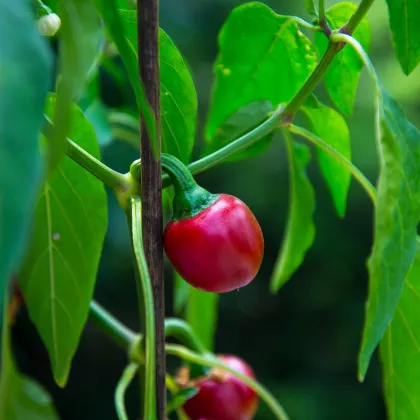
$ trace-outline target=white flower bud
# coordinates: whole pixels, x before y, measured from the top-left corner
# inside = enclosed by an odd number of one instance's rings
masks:
[[[49,14],[42,17],[38,20],[38,29],[40,33],[44,36],[54,36],[59,29],[61,25],[61,21],[59,17],[59,16],[54,13]]]

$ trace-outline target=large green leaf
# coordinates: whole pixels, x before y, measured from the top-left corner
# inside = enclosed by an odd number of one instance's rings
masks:
[[[19,275],[20,284],[24,294],[30,317],[35,324],[48,350],[55,379],[60,386],[65,386],[72,358],[77,348],[81,333],[88,316],[89,304],[93,294],[98,265],[107,224],[107,206],[106,195],[102,183],[65,155],[56,171],[46,182],[35,208],[35,226],[29,251]],[[77,107],[72,106],[72,126],[70,132],[71,139],[95,157],[99,158],[99,149],[93,128]],[[47,102],[46,113],[52,115],[55,104],[55,97],[51,96]]]
[[[309,121],[313,132],[348,159],[351,160],[351,151],[350,134],[346,122],[342,116],[333,109],[323,105],[316,100],[315,96],[311,95],[306,102],[302,109]],[[351,175],[349,171],[328,154],[321,150],[318,150],[318,156],[321,169],[324,177],[330,190],[337,212],[340,217],[344,217],[346,209],[346,203],[351,179]]]
[[[52,58],[47,46],[35,28],[31,5],[27,0],[0,1],[0,14],[1,18],[0,31],[0,100],[0,319],[4,292],[8,279],[18,263],[24,250],[27,232],[32,209],[42,176],[41,157],[38,146],[38,133],[41,126],[44,102],[52,74]]]
[[[195,87],[191,76],[182,56],[166,33],[160,28],[159,33],[160,86],[162,151],[174,155],[185,163],[189,162],[194,142],[197,111],[197,97]],[[124,32],[133,52],[137,56],[137,34],[136,11],[128,10],[120,10],[120,14],[124,27]]]
[[[258,101],[246,105],[238,110],[231,116],[216,130],[215,134],[211,139],[207,139],[207,147],[205,151],[205,155],[209,154],[223,147],[239,137],[255,128],[268,118],[273,110],[272,104],[268,101]],[[274,134],[273,132],[250,147],[233,155],[228,161],[235,161],[256,156],[266,151],[271,143]]]
[[[325,74],[324,81],[329,94],[336,105],[347,115],[351,115],[353,108],[359,77],[363,66],[362,62],[357,53],[349,46],[345,46],[343,50],[338,53],[329,67]],[[357,7],[354,3],[344,2],[335,5],[328,9],[326,13],[327,20],[331,28],[335,29],[343,26],[354,13]],[[368,21],[365,17],[359,24],[353,34],[353,37],[358,40],[365,50],[368,51],[371,41],[370,26]],[[323,33],[315,33],[315,44],[319,54],[323,54],[326,50],[328,45],[328,39]]]
[[[125,67],[136,98],[137,104],[143,118],[143,122],[147,129],[151,143],[155,153],[158,151],[157,136],[157,124],[155,120],[155,116],[147,99],[143,83],[139,76],[138,65],[138,51],[129,40],[127,37],[128,32],[132,34],[132,38],[137,40],[137,31],[135,22],[131,24],[131,28],[122,22],[118,7],[120,1],[110,0],[97,0],[98,5],[107,30],[118,50]],[[131,19],[135,19],[136,15],[135,10],[134,13],[130,15]]]
[[[94,0],[59,0],[57,3],[58,11],[62,24],[58,33],[59,39],[59,76],[57,88],[57,102],[53,118],[55,126],[53,141],[49,145],[49,167],[51,171],[56,168],[64,154],[66,147],[65,139],[71,128],[71,106],[77,94],[81,93],[90,71],[98,55],[102,36],[101,23],[94,4]]]
[[[22,375],[16,368],[11,350],[10,335],[7,317],[7,312],[5,311],[3,318],[2,342],[1,357],[0,384],[0,419],[5,420],[54,420],[58,419],[50,397],[47,393],[41,386],[31,379]]]
[[[405,282],[403,290],[394,317],[385,334],[380,346],[382,359],[384,382],[384,388],[388,411],[388,419],[393,420],[410,420],[420,418],[420,384],[418,379],[420,375],[420,325],[418,321],[420,317],[420,247],[417,246],[415,261],[408,277]]]
[[[372,353],[381,339],[393,316],[408,273],[412,265],[415,254],[417,226],[420,218],[420,133],[406,118],[398,104],[383,91],[379,91],[378,120],[380,164],[380,173],[374,225],[374,243],[368,264],[369,270],[369,294],[366,307],[365,322],[362,344],[359,356],[359,378],[364,379]]]
[[[186,320],[191,325],[199,340],[207,350],[212,351],[214,348],[214,339],[218,315],[218,294],[206,292],[193,288],[192,287],[188,300],[186,314]]]
[[[226,21],[219,35],[219,45],[220,51],[214,66],[215,80],[213,88],[211,106],[206,127],[206,138],[211,140],[224,121],[243,106],[256,101],[265,100],[270,101],[274,106],[291,100],[313,70],[316,64],[316,56],[311,41],[299,31],[297,25],[292,18],[278,15],[266,5],[256,2],[251,2],[240,6],[234,9]]]
[[[190,284],[183,280],[183,278],[174,270],[174,283],[173,281],[174,287],[173,299],[174,313],[179,316],[183,311],[188,301],[189,297],[191,293],[192,287]]]
[[[390,27],[392,32],[394,49],[403,71],[408,75],[416,68],[420,60],[420,38],[419,34],[420,20],[420,4],[418,0],[387,0],[389,15]]]
[[[308,147],[293,142],[289,134],[286,133],[286,141],[289,159],[290,172],[289,211],[288,220],[282,246],[272,275],[270,287],[273,292],[277,292],[281,286],[286,283],[301,264],[307,251],[311,246],[315,237],[315,226],[313,220],[313,215],[315,208],[315,197],[314,190],[306,174],[306,167],[310,159],[310,151]]]
[[[313,16],[317,16],[317,13],[314,0],[305,0],[305,8],[309,15]]]

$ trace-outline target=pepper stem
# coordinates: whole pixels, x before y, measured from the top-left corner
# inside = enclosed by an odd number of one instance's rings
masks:
[[[162,168],[168,175],[171,179],[175,190],[175,196],[173,202],[173,220],[179,220],[193,217],[215,202],[220,196],[212,194],[197,184],[188,168],[178,159],[174,156],[163,153],[161,159]]]

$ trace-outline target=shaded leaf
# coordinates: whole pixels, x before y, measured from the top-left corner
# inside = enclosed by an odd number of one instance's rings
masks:
[[[186,320],[191,326],[196,334],[198,339],[208,351],[212,351],[214,347],[214,339],[218,315],[218,294],[206,292],[193,288],[192,287],[187,304],[186,315]]]
[[[312,131],[329,145],[351,161],[351,150],[350,133],[345,120],[340,114],[333,109],[323,105],[317,101],[314,95],[311,95],[306,102],[302,109],[309,121]],[[351,176],[350,172],[330,155],[321,150],[318,150],[318,157],[320,166],[324,177],[330,190],[335,207],[339,216],[344,217],[346,210],[346,203],[351,180]]]
[[[389,19],[393,40],[393,46],[400,64],[403,70],[406,75],[410,74],[417,66],[420,60],[420,38],[419,34],[420,20],[420,3],[416,0],[387,0],[389,15]]]
[[[313,243],[315,236],[315,226],[313,220],[313,215],[315,208],[315,195],[314,190],[306,174],[306,167],[310,159],[310,152],[309,148],[303,145],[293,142],[290,135],[286,134],[286,141],[289,159],[290,175],[289,208],[289,212],[286,230],[284,235],[283,242],[272,276],[270,286],[273,293],[277,292],[290,278],[299,267],[303,261],[306,253]]]
[[[374,243],[368,263],[369,273],[369,293],[366,308],[363,338],[359,356],[359,378],[364,379],[371,356],[394,315],[403,286],[414,259],[416,248],[417,225],[420,218],[420,133],[406,118],[398,104],[382,90],[379,94],[378,107],[378,131],[379,137],[380,171],[377,202],[375,210],[374,231]]]
[[[314,0],[305,0],[305,8],[308,14],[315,17],[316,16],[318,15],[316,9]]]
[[[382,359],[385,397],[388,410],[388,419],[393,420],[412,420],[420,417],[420,384],[418,380],[420,376],[420,325],[418,321],[420,317],[420,248],[417,244],[416,256],[411,270],[407,278],[392,321],[387,329],[380,346]]]
[[[347,115],[351,115],[353,110],[354,102],[359,79],[363,64],[357,53],[349,46],[345,46],[336,56],[330,65],[324,76],[324,83],[331,98],[340,110]],[[332,29],[337,29],[344,25],[357,9],[357,5],[349,2],[343,2],[335,5],[326,11],[327,21]],[[370,25],[366,17],[358,25],[352,36],[357,39],[364,49],[368,51],[371,42]],[[328,45],[328,38],[322,33],[315,33],[315,44],[319,54],[324,54]]]
[[[93,0],[61,0],[57,2],[58,13],[62,21],[61,29],[58,33],[59,41],[59,76],[57,86],[57,102],[53,117],[53,121],[55,126],[54,137],[49,145],[49,169],[52,170],[56,168],[64,154],[66,149],[65,139],[70,130],[71,122],[71,110],[72,104],[77,95],[83,91],[83,85],[87,81],[89,73],[97,59],[103,34],[101,29],[100,22]]]
[[[1,309],[7,282],[19,262],[25,247],[32,208],[42,177],[42,162],[38,144],[38,133],[42,122],[44,102],[52,76],[52,57],[45,42],[35,28],[31,4],[25,0],[16,0],[7,2],[0,2],[0,13],[1,19],[0,34],[0,73],[0,219],[0,319],[2,313]]]
[[[210,111],[206,126],[205,135],[207,139],[212,139],[218,129],[229,117],[243,106],[256,101],[266,100],[272,103],[275,107],[282,103],[290,101],[316,66],[316,56],[311,41],[299,31],[297,25],[291,17],[277,15],[266,5],[256,2],[250,2],[235,8],[231,13],[223,26],[218,39],[220,50],[214,66],[215,80],[213,87]]]
[[[158,151],[157,136],[157,122],[146,95],[143,83],[139,76],[137,54],[137,47],[133,48],[127,37],[128,28],[122,21],[118,8],[119,1],[111,0],[98,0],[99,8],[107,30],[111,38],[115,44],[119,52],[127,73],[136,98],[137,106],[141,112],[155,155]],[[137,30],[136,25],[130,25],[134,27],[131,32],[134,34],[133,38],[137,39]],[[131,16],[135,18],[135,12]]]
[[[0,376],[0,419],[9,420],[54,420],[58,419],[51,398],[45,390],[37,383],[33,380],[21,374],[16,367],[11,350],[10,335],[6,310],[3,316],[1,363]]]
[[[81,333],[88,316],[89,304],[93,294],[98,265],[107,224],[107,202],[104,188],[101,182],[65,155],[56,171],[45,184],[35,208],[35,224],[29,251],[19,276],[20,284],[24,294],[30,317],[35,324],[48,351],[55,380],[61,386],[65,385],[69,373],[71,361],[77,349]],[[93,128],[77,107],[72,106],[72,116],[71,139],[95,157],[99,159],[99,148]],[[47,102],[46,113],[52,115],[55,104],[55,98],[52,94]]]
[[[268,101],[260,101],[248,104],[241,108],[228,118],[216,131],[212,139],[208,139],[205,155],[209,154],[221,148],[260,125],[264,120],[268,118],[273,110],[272,104]],[[225,161],[235,161],[257,156],[265,152],[270,145],[274,134],[273,132],[253,145],[246,149],[235,154]]]
[[[175,156],[185,163],[190,160],[195,134],[197,110],[197,97],[195,87],[190,73],[182,56],[175,46],[170,38],[163,30],[159,29],[160,90],[161,118],[161,131],[162,151]],[[137,34],[136,11],[128,10],[119,10],[124,27],[124,33],[133,53],[137,58]]]
[[[190,284],[183,280],[181,276],[174,270],[174,312],[176,315],[180,315],[184,309],[188,301],[191,291],[192,287]]]
[[[87,109],[84,111],[84,115],[93,126],[100,146],[105,146],[109,144],[112,140],[112,136],[111,129],[108,119],[109,115],[109,111],[99,99],[94,99]]]

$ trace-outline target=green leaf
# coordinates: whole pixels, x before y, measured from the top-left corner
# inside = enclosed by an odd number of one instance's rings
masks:
[[[324,78],[324,82],[331,98],[339,109],[348,116],[352,114],[354,102],[360,74],[363,68],[363,64],[357,53],[349,46],[345,46],[343,50],[338,53],[326,72]],[[344,25],[353,14],[357,8],[355,4],[347,2],[335,4],[326,13],[327,21],[332,29],[337,29]],[[363,48],[368,51],[371,42],[370,25],[368,20],[364,17],[357,27],[352,36],[359,41]],[[328,38],[322,33],[315,33],[315,44],[319,54],[324,54],[328,45]]]
[[[280,253],[275,266],[270,285],[273,293],[277,292],[291,277],[303,261],[306,253],[313,243],[315,236],[315,226],[313,220],[313,215],[315,208],[315,195],[314,190],[307,176],[305,168],[310,160],[310,152],[309,148],[303,145],[293,142],[289,134],[286,132],[286,141],[289,159],[290,173],[289,212],[287,225]]]
[[[388,412],[388,419],[393,420],[411,420],[420,418],[420,384],[418,380],[420,376],[420,325],[418,321],[420,317],[420,247],[417,246],[416,255],[413,266],[405,283],[394,317],[380,344],[384,381],[384,389]]]
[[[190,160],[195,134],[197,110],[197,96],[194,83],[182,56],[169,37],[163,30],[159,28],[160,87],[162,151],[175,156],[185,163]],[[136,11],[128,10],[119,10],[124,27],[124,33],[132,51],[137,55],[137,34]]]
[[[122,22],[122,18],[115,0],[98,0],[99,8],[106,27],[119,52],[127,72],[131,84],[133,88],[139,110],[140,110],[150,138],[151,143],[155,153],[158,151],[157,136],[157,125],[154,114],[146,97],[144,86],[142,81],[139,76],[138,65],[138,48],[133,46],[133,41],[137,42],[137,38],[136,11],[131,11],[130,19],[135,21]]]
[[[239,137],[255,128],[268,118],[273,109],[272,104],[268,101],[259,101],[248,104],[241,108],[228,118],[223,123],[216,131],[212,139],[207,139],[207,147],[205,153],[207,155],[223,147]],[[257,156],[265,152],[271,143],[274,133],[271,134],[262,139],[252,146],[236,154],[226,161],[235,161]]]
[[[84,84],[87,80],[90,71],[95,64],[103,35],[100,24],[100,19],[96,11],[93,0],[60,0],[57,5],[62,24],[58,33],[59,37],[59,75],[57,87],[57,102],[53,117],[53,121],[55,126],[54,137],[49,144],[49,170],[51,171],[55,169],[64,155],[66,148],[66,140],[72,123],[71,118],[71,108],[75,97],[83,91]]]
[[[414,260],[416,248],[417,225],[420,218],[420,133],[406,118],[398,104],[383,90],[379,92],[378,121],[380,164],[380,171],[374,225],[374,243],[368,263],[369,273],[369,293],[366,308],[363,338],[359,356],[359,378],[364,379],[371,356],[386,330],[395,312],[405,280]]]
[[[234,113],[245,105],[257,101],[266,100],[272,103],[275,107],[282,103],[290,101],[312,72],[316,65],[316,56],[311,41],[299,31],[297,25],[291,17],[277,15],[266,5],[256,2],[251,2],[240,6],[234,9],[226,21],[219,35],[219,45],[220,51],[214,66],[215,80],[213,88],[211,106],[206,127],[205,134],[207,139],[212,139],[220,126]]]
[[[187,303],[192,290],[192,286],[184,280],[182,278],[175,270],[174,273],[174,312],[176,315],[180,315],[184,309]]]
[[[417,66],[420,60],[420,38],[418,33],[420,24],[420,3],[416,0],[387,0],[389,15],[390,26],[393,39],[393,46],[401,66],[406,75],[410,74]]]
[[[85,116],[94,128],[100,146],[105,146],[112,142],[112,137],[111,128],[108,120],[109,116],[109,111],[99,99],[94,99],[87,109],[83,112]]]
[[[187,305],[186,314],[186,321],[191,325],[199,340],[207,350],[212,351],[214,346],[214,338],[218,315],[218,294],[206,292],[193,288],[191,290]]]
[[[351,149],[350,134],[346,122],[342,116],[333,109],[323,105],[317,101],[314,95],[311,95],[306,102],[302,109],[309,121],[312,131],[329,145],[339,152],[349,160],[351,160]],[[324,177],[330,190],[335,207],[339,216],[344,217],[346,210],[346,203],[351,180],[351,175],[349,171],[328,154],[321,150],[318,150],[318,157],[320,166]]]
[[[10,2],[0,1],[0,14],[1,18],[0,31],[0,100],[0,233],[0,326],[4,292],[12,271],[20,261],[25,247],[32,208],[42,177],[42,162],[38,144],[38,133],[42,122],[44,101],[52,75],[52,57],[45,42],[35,28],[31,4],[25,0],[15,0]]]
[[[6,420],[59,420],[49,395],[38,383],[18,372],[11,350],[10,335],[7,317],[7,311],[4,311],[3,318],[1,362],[0,379],[0,418]]]
[[[168,401],[166,413],[168,414],[176,410],[184,405],[186,401],[187,401],[193,397],[199,392],[198,388],[192,387],[187,387],[189,388],[184,388],[179,391],[170,401]]]
[[[315,17],[318,15],[316,9],[314,0],[305,0],[305,8],[308,14]]]
[[[24,294],[30,317],[36,326],[49,354],[55,380],[61,386],[65,385],[69,373],[71,361],[77,349],[81,333],[87,319],[107,224],[107,203],[105,191],[101,182],[65,155],[56,171],[46,182],[35,208],[35,224],[29,251],[19,276],[20,284]],[[99,159],[99,148],[93,128],[77,107],[73,106],[71,115],[73,123],[69,134],[72,140],[95,157]],[[52,115],[55,104],[55,96],[51,95],[47,101],[46,114]]]

